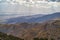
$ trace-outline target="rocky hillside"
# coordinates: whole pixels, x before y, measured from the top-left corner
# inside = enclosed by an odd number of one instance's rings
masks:
[[[25,40],[17,37],[11,36],[13,35],[8,35],[4,33],[0,32],[0,40]]]
[[[33,40],[33,38],[40,38],[38,39],[43,38],[48,38],[50,40],[53,38],[55,40],[60,40],[60,20],[52,20],[42,23],[24,23],[12,24],[0,24],[0,32],[3,32],[8,34],[6,35],[11,35],[21,38],[25,40]]]

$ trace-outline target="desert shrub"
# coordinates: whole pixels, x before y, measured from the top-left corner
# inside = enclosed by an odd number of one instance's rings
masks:
[[[48,38],[40,38],[40,40],[48,40]]]
[[[56,40],[52,38],[51,38],[51,40]]]
[[[14,36],[5,34],[0,32],[0,40],[25,40]]]
[[[34,38],[34,40],[48,40],[48,38],[39,38],[41,39],[37,38]]]
[[[34,38],[34,40],[39,40],[39,38]]]
[[[45,40],[42,38],[40,38],[40,40]]]

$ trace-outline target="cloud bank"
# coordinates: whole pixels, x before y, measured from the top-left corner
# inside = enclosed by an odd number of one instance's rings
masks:
[[[4,19],[3,20],[5,19],[17,17],[22,16],[29,16],[39,14],[51,14],[55,12],[60,12],[60,2],[49,2],[45,1],[41,2],[42,1],[38,2],[34,3],[35,2],[29,3],[21,3],[21,5],[18,1],[20,0],[16,1],[12,1],[14,2],[8,1],[10,2],[3,1],[1,2],[0,0],[0,18],[3,18],[1,19],[0,20]]]

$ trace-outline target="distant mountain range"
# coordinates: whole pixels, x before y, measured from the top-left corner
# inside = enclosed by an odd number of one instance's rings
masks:
[[[28,22],[29,18],[30,19],[41,17],[45,15],[46,14],[38,14],[36,15],[25,16],[21,16],[8,19],[7,18],[5,23],[19,23]],[[3,23],[4,23],[4,22],[3,21]]]
[[[41,15],[37,16],[39,15],[27,16],[20,17],[8,19],[6,20],[8,21],[4,22],[9,24],[0,24],[0,32],[6,33],[8,35],[12,35],[17,37],[22,38],[25,40],[30,40],[37,37],[38,38],[46,38],[50,39],[53,38],[54,40],[57,39],[55,40],[60,40],[60,12],[58,12],[53,14],[47,15],[43,15],[39,16]],[[14,24],[12,24],[13,22]],[[33,23],[32,24],[32,22],[33,22]],[[43,23],[40,23],[41,22]],[[15,24],[15,23],[16,23],[17,24]]]
[[[55,18],[60,18],[60,12],[57,12],[52,14],[46,15],[41,15],[43,14],[38,15],[26,16],[19,17],[7,19],[8,20],[4,23],[13,23],[11,24],[18,23],[25,23],[23,22],[32,23],[37,23],[44,22],[50,20],[57,19]]]

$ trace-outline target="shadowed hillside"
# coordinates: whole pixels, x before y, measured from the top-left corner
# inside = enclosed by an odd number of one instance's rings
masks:
[[[4,33],[0,32],[0,40],[25,40],[17,37],[11,36],[13,35],[8,35]]]
[[[34,40],[32,39],[36,40],[34,39],[40,40],[40,39],[44,40],[42,39],[54,40],[52,39],[56,40],[60,40],[60,20],[52,20],[42,23],[22,23],[18,24],[20,23],[16,24],[0,24],[0,32],[3,32],[7,34],[7,35],[11,35],[21,38],[25,40]]]

